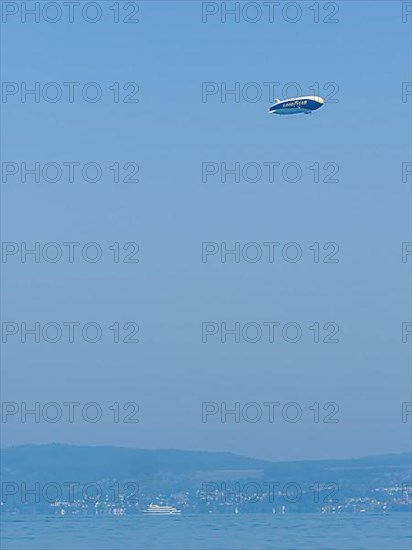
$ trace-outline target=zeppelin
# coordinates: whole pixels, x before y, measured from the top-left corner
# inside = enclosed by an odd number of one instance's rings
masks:
[[[320,108],[325,103],[323,98],[316,96],[304,96],[293,98],[280,100],[275,98],[273,105],[269,108],[268,112],[280,115],[298,114],[301,113],[308,114]]]

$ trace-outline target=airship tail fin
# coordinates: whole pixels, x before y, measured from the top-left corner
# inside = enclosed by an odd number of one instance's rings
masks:
[[[276,97],[273,101],[274,104],[276,104],[280,102],[281,101],[277,98]]]

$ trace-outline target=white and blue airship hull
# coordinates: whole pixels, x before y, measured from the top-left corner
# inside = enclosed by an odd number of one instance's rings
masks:
[[[320,97],[316,96],[304,96],[300,97],[281,100],[275,100],[275,103],[269,108],[268,112],[280,115],[299,114],[309,114],[314,111],[320,108],[324,104],[324,100]]]

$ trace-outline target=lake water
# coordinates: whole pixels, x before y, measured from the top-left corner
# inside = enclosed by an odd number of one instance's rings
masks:
[[[164,517],[131,516],[127,517],[95,516],[74,517],[42,516],[18,516],[2,518],[2,550],[12,549],[17,550],[29,549],[48,550],[90,550],[111,549],[115,550],[150,549],[204,549],[341,550],[399,550],[410,549],[412,545],[412,517],[406,513],[381,515],[367,514],[327,515],[304,514],[288,515],[207,515]]]

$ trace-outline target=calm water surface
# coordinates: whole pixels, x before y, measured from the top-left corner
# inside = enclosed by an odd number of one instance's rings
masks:
[[[26,549],[47,550],[90,550],[111,549],[115,550],[150,549],[208,549],[337,550],[410,550],[412,546],[412,517],[406,513],[381,515],[368,514],[328,515],[301,514],[284,516],[243,514],[233,515],[198,515],[174,517],[148,517],[143,515],[126,517],[97,516],[93,517],[19,516],[2,518],[2,550],[22,550]]]

